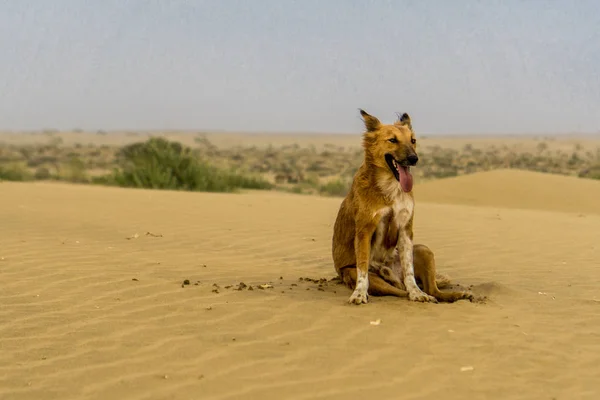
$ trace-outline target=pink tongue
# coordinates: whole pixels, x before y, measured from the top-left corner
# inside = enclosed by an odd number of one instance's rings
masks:
[[[408,167],[399,166],[398,168],[399,176],[400,177],[399,182],[401,187],[404,192],[410,192],[412,189],[413,183],[413,179],[411,174],[409,171]]]

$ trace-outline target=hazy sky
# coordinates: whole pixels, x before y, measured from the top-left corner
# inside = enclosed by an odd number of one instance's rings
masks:
[[[354,132],[363,129],[357,109],[362,108],[390,123],[397,112],[409,112],[418,133],[600,132],[600,3],[596,0],[559,1],[373,0],[210,0],[0,0],[0,129],[205,129],[256,131]]]

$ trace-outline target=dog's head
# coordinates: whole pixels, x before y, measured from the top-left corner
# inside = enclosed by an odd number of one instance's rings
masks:
[[[410,192],[412,189],[413,179],[409,168],[416,165],[418,161],[418,156],[416,150],[416,139],[412,129],[411,120],[407,113],[399,114],[398,119],[393,125],[384,125],[375,117],[361,109],[360,113],[363,119],[365,125],[366,131],[363,136],[363,145],[365,149],[365,156],[368,162],[372,165],[388,172],[399,182],[400,186],[404,192]]]

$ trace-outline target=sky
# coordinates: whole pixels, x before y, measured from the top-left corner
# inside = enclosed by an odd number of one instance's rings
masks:
[[[430,134],[457,134],[600,132],[600,3],[596,1],[488,0],[245,0],[0,0],[0,129],[17,130],[49,129],[126,130],[166,129],[271,132],[360,132],[363,128],[358,109],[362,108],[387,123],[393,122],[396,112],[409,112],[415,131]]]

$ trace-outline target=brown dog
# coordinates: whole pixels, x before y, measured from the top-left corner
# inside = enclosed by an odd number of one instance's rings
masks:
[[[409,116],[405,113],[392,125],[384,125],[376,118],[360,109],[366,129],[363,137],[364,161],[354,177],[351,189],[341,204],[334,227],[332,250],[335,269],[344,283],[354,290],[348,302],[356,304],[368,303],[368,295],[393,295],[408,298],[413,301],[430,302],[444,301],[451,302],[461,299],[473,299],[472,294],[465,292],[442,292],[438,289],[450,283],[447,278],[436,274],[433,251],[423,245],[413,245],[413,232],[414,200],[412,192],[413,179],[409,168],[417,164],[416,141]],[[417,285],[417,278],[421,283],[423,290]]]

